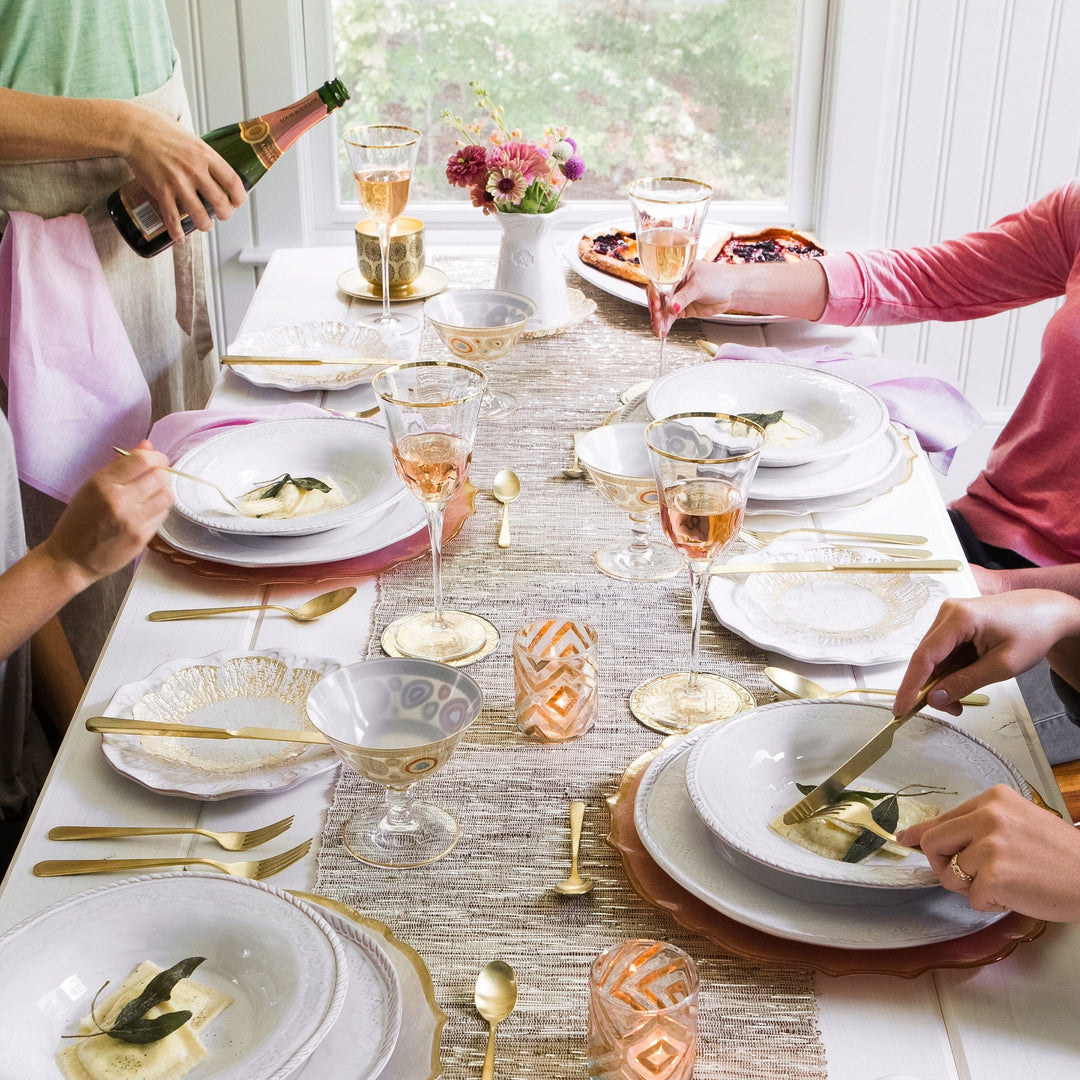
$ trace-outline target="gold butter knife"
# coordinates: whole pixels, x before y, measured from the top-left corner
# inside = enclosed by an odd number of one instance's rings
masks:
[[[347,366],[351,367],[384,366],[399,362],[385,358],[367,358],[349,357],[330,358],[242,356],[222,355],[218,358],[222,364],[227,366],[244,365],[262,365]]]
[[[962,569],[963,565],[959,560],[917,560],[905,562],[893,561],[870,562],[855,564],[836,564],[820,561],[792,562],[788,563],[734,564],[721,565],[713,568],[712,574],[719,576],[734,576],[757,573],[837,572],[842,573],[899,573],[954,572]]]
[[[86,731],[99,733],[122,734],[135,734],[153,736],[222,739],[235,738],[315,744],[327,744],[327,738],[317,731],[250,727],[230,729],[181,724],[164,724],[130,719],[106,717],[90,717],[85,722]]]

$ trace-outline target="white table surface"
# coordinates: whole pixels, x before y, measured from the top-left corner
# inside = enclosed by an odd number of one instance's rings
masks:
[[[356,580],[360,593],[349,605],[312,624],[256,615],[149,625],[144,616],[154,608],[299,601],[313,594],[312,586],[265,588],[198,578],[151,553],[143,560],[0,893],[0,933],[53,902],[104,883],[108,877],[35,879],[30,867],[45,858],[187,853],[195,842],[186,836],[70,843],[62,851],[45,836],[54,825],[154,823],[222,829],[247,829],[295,813],[290,842],[317,835],[332,791],[333,772],[286,793],[205,803],[154,794],[113,773],[100,751],[100,738],[82,728],[84,718],[101,713],[118,686],[139,680],[167,659],[204,656],[220,649],[278,647],[348,662],[361,658],[368,636],[375,580]],[[832,1080],[869,1080],[889,1074],[905,1074],[924,1080],[1009,1077],[1042,1080],[1075,1075],[1080,1057],[1080,926],[1051,926],[1039,940],[1022,946],[1002,962],[969,970],[940,971],[911,980],[887,977],[816,977],[821,1023]],[[335,281],[352,263],[353,253],[344,247],[277,251],[267,268],[242,327],[243,333],[281,322],[323,318],[354,320],[373,307],[337,292]],[[962,557],[926,460],[920,457],[910,482],[863,507],[819,515],[816,523],[833,527],[924,533],[937,557]],[[991,688],[992,706],[967,710],[960,723],[1000,749],[1053,802],[1063,809],[1054,779],[1014,683]],[[792,348],[827,342],[869,353],[876,351],[870,335],[795,322],[764,327],[708,325],[709,338]],[[903,665],[858,669],[799,665],[781,656],[769,660],[802,671],[828,686],[896,686]],[[254,388],[232,373],[223,374],[213,405],[301,399],[322,403],[321,393],[299,395]],[[283,888],[312,889],[315,859],[310,856],[273,880]],[[361,409],[371,402],[369,390],[334,392],[334,408]],[[954,595],[974,595],[974,580],[967,572],[946,578]],[[598,402],[598,423],[615,402]],[[777,528],[791,527],[789,519],[773,519]]]

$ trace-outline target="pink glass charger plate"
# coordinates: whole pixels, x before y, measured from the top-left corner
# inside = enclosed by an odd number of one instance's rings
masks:
[[[310,584],[375,575],[399,564],[422,557],[430,552],[428,531],[426,525],[413,534],[377,551],[338,561],[311,565],[278,567],[241,567],[214,562],[181,552],[159,536],[153,537],[148,546],[173,565],[180,566],[200,577],[249,582],[257,585]],[[476,488],[467,480],[463,487],[448,503],[443,532],[444,544],[456,537],[475,510]]]
[[[874,974],[913,978],[935,969],[975,967],[993,963],[1011,954],[1019,944],[1036,939],[1045,929],[1047,923],[1013,912],[990,926],[966,936],[932,944],[892,949],[841,949],[781,938],[741,923],[717,911],[676,883],[653,860],[638,837],[634,821],[635,797],[649,764],[671,743],[667,741],[632,762],[623,775],[618,792],[608,799],[611,826],[606,842],[621,855],[624,870],[633,890],[650,904],[669,912],[678,924],[709,939],[740,957],[774,965],[806,968],[834,976]]]

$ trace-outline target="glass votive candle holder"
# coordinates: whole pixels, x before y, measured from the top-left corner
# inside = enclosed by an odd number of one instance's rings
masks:
[[[565,618],[550,618],[530,623],[517,631],[513,643],[516,720],[523,733],[544,742],[562,742],[583,735],[593,724],[597,715],[598,685],[597,633],[590,624]]]
[[[676,946],[653,940],[638,939],[621,942],[601,954],[592,964],[589,980],[588,1075],[599,1080],[690,1080],[696,1056],[699,976],[693,958]]]

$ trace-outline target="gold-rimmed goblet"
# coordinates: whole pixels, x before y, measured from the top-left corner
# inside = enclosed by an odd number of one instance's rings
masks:
[[[426,513],[432,553],[434,584],[434,610],[411,615],[390,625],[395,653],[445,662],[461,660],[483,649],[491,632],[498,636],[494,627],[479,615],[443,608],[442,581],[442,537],[445,508],[450,498],[462,487],[468,475],[480,407],[487,380],[481,371],[467,365],[444,361],[423,361],[389,367],[377,374],[371,382],[389,432],[396,470],[410,492],[421,501]]]
[[[458,841],[459,827],[453,816],[434,804],[415,801],[412,786],[445,765],[467,727],[480,715],[484,697],[478,684],[459,670],[437,662],[408,658],[379,658],[342,667],[321,679],[308,695],[306,706],[311,723],[325,735],[341,759],[363,777],[385,787],[385,804],[359,810],[344,825],[344,842],[349,851],[361,861],[384,867],[405,868],[427,864],[445,856]]]
[[[634,214],[638,256],[642,270],[661,294],[670,294],[682,280],[696,256],[698,243],[713,192],[712,186],[696,179],[662,176],[637,179],[628,185],[628,197]],[[659,377],[665,374],[666,333],[661,335],[659,366]]]
[[[664,537],[655,535],[659,514],[659,502],[648,449],[644,437],[646,423],[609,424],[578,435],[576,441],[577,455],[597,489],[609,502],[629,515],[631,526],[630,539],[605,545],[594,553],[594,560],[601,571],[612,577],[633,581],[660,581],[679,573],[683,567],[682,559]]]
[[[646,726],[665,733],[682,733],[709,722],[725,718],[754,702],[742,686],[718,675],[700,671],[700,632],[704,600],[713,563],[737,535],[742,523],[749,486],[756,471],[765,436],[763,428],[743,418],[719,413],[684,413],[654,421],[646,426],[644,437],[649,452],[659,498],[662,527],[690,569],[692,612],[691,654],[689,671],[663,675],[647,681],[631,692],[631,711]]]
[[[358,127],[344,132],[344,138],[354,176],[358,200],[363,210],[376,222],[382,263],[381,312],[359,320],[388,335],[399,334],[417,328],[418,322],[414,317],[392,314],[390,310],[389,257],[390,232],[393,222],[403,214],[408,201],[410,183],[416,160],[421,132],[405,126],[376,124]]]

